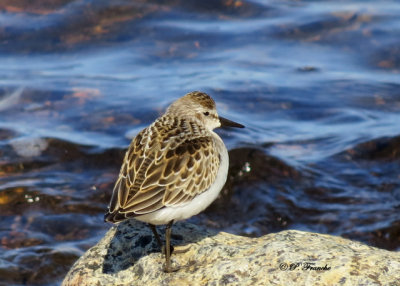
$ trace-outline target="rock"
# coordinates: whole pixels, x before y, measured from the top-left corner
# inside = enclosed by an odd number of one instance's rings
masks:
[[[180,270],[172,273],[163,273],[165,258],[160,252],[150,229],[144,224],[133,220],[124,222],[111,228],[100,242],[85,253],[73,266],[61,285],[229,285],[394,285],[400,285],[400,253],[388,251],[368,246],[361,243],[334,236],[293,230],[288,230],[255,238],[242,237],[222,232],[218,233],[210,232],[194,225],[183,222],[173,225],[172,245],[187,245],[189,249],[184,253],[176,253],[172,255],[173,266],[181,266]],[[160,234],[164,232],[164,227],[158,227]]]

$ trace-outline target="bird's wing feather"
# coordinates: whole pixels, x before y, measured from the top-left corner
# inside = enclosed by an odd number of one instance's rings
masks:
[[[137,135],[131,144],[127,152],[117,181],[114,188],[109,210],[108,221],[119,221],[129,217],[150,213],[167,206],[178,206],[186,203],[196,196],[208,189],[215,180],[220,164],[218,152],[211,134],[192,134],[188,136],[164,136],[169,140],[154,140],[154,134],[146,129]]]

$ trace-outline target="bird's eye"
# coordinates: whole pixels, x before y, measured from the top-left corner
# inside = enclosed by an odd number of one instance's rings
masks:
[[[202,113],[206,116],[210,116],[208,115],[211,113],[207,112]]]

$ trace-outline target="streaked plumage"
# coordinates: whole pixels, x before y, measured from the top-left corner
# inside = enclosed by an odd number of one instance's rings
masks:
[[[213,132],[214,128],[220,127],[222,122],[234,127],[244,127],[238,124],[218,116],[214,100],[205,93],[197,92],[190,92],[170,105],[166,112],[148,127],[143,130],[133,139],[125,156],[118,179],[114,188],[108,212],[105,216],[105,221],[119,222],[129,218],[134,218],[148,223],[152,225],[171,224],[176,221],[188,218],[204,210],[217,196],[226,181],[228,166],[228,154],[225,146],[219,136]],[[170,272],[169,256],[167,258],[167,271]]]

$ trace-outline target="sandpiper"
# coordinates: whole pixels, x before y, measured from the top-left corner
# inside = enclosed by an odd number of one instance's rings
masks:
[[[221,117],[217,114],[215,102],[210,96],[203,92],[193,91],[180,98],[171,104],[163,115],[158,118],[149,126],[141,131],[132,141],[126,154],[119,174],[104,221],[116,223],[132,218],[148,223],[160,247],[163,248],[161,240],[156,229],[156,225],[166,225],[165,236],[165,255],[166,259],[165,272],[172,272],[170,256],[172,251],[170,244],[171,230],[172,224],[177,221],[186,219],[201,212],[215,200],[226,181],[229,163],[228,152],[222,140],[213,130],[218,127],[225,126],[242,128],[245,126]]]

